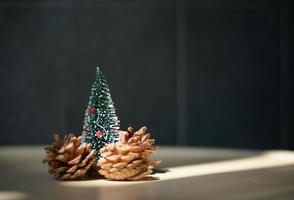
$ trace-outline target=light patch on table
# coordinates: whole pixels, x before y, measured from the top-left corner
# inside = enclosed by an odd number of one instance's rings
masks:
[[[25,193],[17,191],[0,191],[0,200],[22,200],[27,199],[27,195]]]
[[[290,151],[265,151],[265,152],[253,157],[224,161],[216,162],[205,164],[199,164],[183,166],[168,168],[166,173],[161,173],[152,175],[160,180],[155,180],[156,182],[165,181],[184,178],[191,177],[207,175],[216,174],[235,172],[241,171],[254,170],[268,168],[279,167],[291,165],[294,165],[294,153]],[[151,182],[149,181],[134,181],[130,182],[124,181],[109,181],[101,179],[100,180],[78,181],[72,181],[60,182],[60,184],[64,186],[83,187],[102,187],[130,185],[137,184],[141,184]]]

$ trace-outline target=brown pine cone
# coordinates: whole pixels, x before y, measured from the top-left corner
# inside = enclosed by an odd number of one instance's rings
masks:
[[[46,162],[48,166],[48,172],[54,175],[57,179],[64,180],[68,180],[82,178],[90,168],[94,160],[94,156],[95,152],[91,148],[91,144],[81,144],[82,136],[78,137],[78,138],[71,134],[69,135],[65,135],[64,140],[61,140],[58,135],[54,135],[54,140],[55,140],[52,144],[45,147],[46,152],[46,156],[43,160],[44,165]]]
[[[160,163],[160,160],[148,160],[148,157],[154,153],[157,148],[153,146],[155,140],[151,139],[146,127],[142,127],[139,131],[133,133],[133,128],[129,127],[127,131],[120,131],[120,138],[118,142],[113,144],[108,144],[102,148],[101,148],[100,152],[102,157],[97,163],[98,167],[100,167],[99,173],[104,176],[108,179],[113,180],[139,180],[152,173],[154,166]]]

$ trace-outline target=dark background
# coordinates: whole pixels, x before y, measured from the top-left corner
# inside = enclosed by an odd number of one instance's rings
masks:
[[[184,145],[267,149],[272,148],[294,148],[293,123],[293,75],[293,41],[294,37],[293,22],[293,5],[290,1],[236,1],[198,0],[192,1],[154,0],[124,1],[68,0],[4,1],[0,0],[0,88],[1,92],[0,113],[1,136],[0,144],[43,144],[51,142],[53,133],[65,134],[72,131],[78,135],[81,131],[84,111],[88,102],[90,88],[95,76],[95,68],[98,64],[106,75],[123,129],[130,124],[137,128],[146,124],[160,145]]]

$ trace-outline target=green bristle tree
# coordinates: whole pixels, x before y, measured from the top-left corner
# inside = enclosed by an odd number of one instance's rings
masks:
[[[85,116],[83,128],[83,141],[87,143],[92,143],[92,148],[96,150],[96,159],[99,160],[100,156],[99,150],[104,146],[109,143],[113,143],[118,140],[119,122],[118,118],[116,114],[115,109],[106,80],[102,72],[99,67],[97,67],[96,78],[93,85],[91,90],[91,94],[87,108],[85,112]]]

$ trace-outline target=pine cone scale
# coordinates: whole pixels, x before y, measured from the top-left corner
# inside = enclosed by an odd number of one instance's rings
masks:
[[[117,163],[112,165],[112,167],[120,169],[121,168],[122,168],[126,167],[127,163],[126,163],[120,162],[122,163]]]
[[[83,144],[77,148],[76,153],[77,154],[79,155],[83,154],[86,149],[86,144]]]
[[[78,167],[79,166],[75,165],[73,166],[66,171],[67,173],[71,173],[76,171]]]
[[[67,162],[69,165],[75,165],[79,163],[82,157],[82,155],[80,155],[75,158]]]

